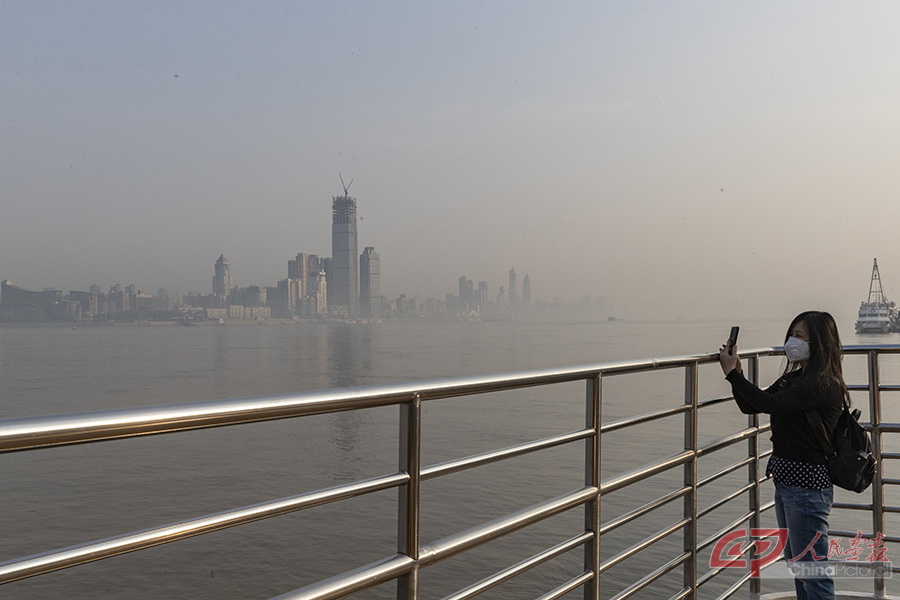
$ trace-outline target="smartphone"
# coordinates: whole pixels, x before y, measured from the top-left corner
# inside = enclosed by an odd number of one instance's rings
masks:
[[[732,354],[733,348],[737,342],[739,331],[739,326],[733,326],[731,328],[727,343],[728,355]]]

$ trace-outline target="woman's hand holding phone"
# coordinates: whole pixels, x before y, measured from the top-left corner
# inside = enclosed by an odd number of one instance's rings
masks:
[[[739,330],[739,326],[733,326],[731,330],[729,337],[720,349],[720,365],[723,371],[726,375],[735,369],[742,373],[742,368],[736,345]]]

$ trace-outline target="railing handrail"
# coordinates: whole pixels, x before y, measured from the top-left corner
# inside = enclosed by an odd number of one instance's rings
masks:
[[[718,353],[606,362],[595,364],[485,375],[427,380],[411,383],[384,384],[276,395],[146,406],[6,419],[0,420],[0,453],[4,452],[173,432],[376,407],[407,402],[418,395],[423,401],[583,380],[600,375],[609,376],[649,370],[679,368],[695,362],[714,362]],[[846,345],[844,353],[856,353],[878,349],[879,353],[900,353],[900,345]],[[782,348],[776,346],[739,351],[741,356],[768,356],[782,353]]]
[[[678,530],[685,530],[685,553],[631,586],[625,596],[636,593],[678,565],[685,569],[685,588],[675,597],[688,597],[722,570],[713,570],[697,577],[696,555],[716,538],[696,539],[696,520],[746,492],[751,492],[751,509],[726,527],[758,521],[759,514],[773,506],[759,502],[759,460],[772,452],[760,452],[758,438],[771,427],[752,418],[747,428],[699,445],[696,435],[697,411],[731,397],[698,400],[696,389],[697,366],[716,361],[717,353],[621,361],[557,368],[255,397],[6,419],[0,421],[0,453],[160,434],[393,405],[406,406],[407,452],[398,472],[89,543],[0,563],[0,584],[208,532],[385,489],[399,488],[410,528],[401,537],[410,548],[396,555],[279,598],[340,598],[378,582],[407,576],[413,571],[569,509],[584,504],[594,526],[558,546],[498,574],[452,598],[468,598],[546,560],[568,548],[585,545],[585,571],[559,590],[588,585],[599,591],[598,574]],[[419,465],[418,412],[423,401],[565,383],[587,381],[587,428],[430,466]],[[422,481],[579,440],[586,444],[586,486],[429,544],[418,542],[418,485]],[[684,413],[685,450],[599,481],[599,446],[602,433]],[[685,404],[600,424],[600,382],[606,377],[677,368],[686,369]],[[598,560],[599,536],[679,498],[685,502],[685,517],[603,563]],[[601,525],[599,518],[599,502],[603,496],[678,466],[685,468],[685,486]],[[876,439],[876,459],[900,458],[900,454],[881,453],[881,434],[900,431],[900,424],[880,422],[880,391],[899,391],[898,385],[882,385],[878,379],[877,354],[900,354],[900,345],[845,345],[844,354],[869,354],[868,385],[852,385],[851,390],[869,390],[874,418],[867,425]],[[743,466],[751,469],[748,483],[698,512],[696,504],[696,489]],[[742,441],[749,442],[750,456],[701,480],[696,475],[696,459]],[[900,508],[883,506],[882,484],[900,484],[900,480],[881,480],[880,461],[872,504],[839,503],[834,507],[873,510],[873,531],[878,531],[885,512],[899,512]],[[740,351],[751,363],[748,376],[755,377],[758,358],[783,354],[781,346]],[[732,595],[750,577],[746,574],[723,598]],[[397,596],[414,599],[416,592],[412,589]]]
[[[13,418],[0,420],[0,453],[54,446],[111,440],[120,438],[234,425],[406,403],[417,396],[423,401],[578,381],[602,375],[606,376],[651,370],[682,367],[697,361],[710,362],[718,355],[706,354],[608,362],[575,366],[505,373],[426,380],[410,383],[385,384],[313,391],[289,394],[214,400]],[[778,347],[741,351],[741,355],[761,356],[778,353]]]

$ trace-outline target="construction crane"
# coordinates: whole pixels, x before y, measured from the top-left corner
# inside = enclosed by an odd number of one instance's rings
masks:
[[[348,191],[353,182],[353,180],[350,181],[350,183],[345,185],[341,174],[339,172],[339,175],[344,192],[344,197],[348,197]]]

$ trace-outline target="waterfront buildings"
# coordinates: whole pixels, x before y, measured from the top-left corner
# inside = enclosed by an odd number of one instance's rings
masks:
[[[279,282],[279,291],[278,302],[272,303],[278,306],[276,313],[280,316],[319,317],[326,315],[328,311],[328,292],[329,282],[323,265],[327,265],[328,261],[314,254],[298,253],[294,259],[288,261],[288,279]]]
[[[526,274],[523,280],[522,287],[522,304],[524,309],[527,310],[531,309],[532,305],[531,288],[531,283],[530,278],[528,274]]]
[[[288,279],[297,282],[291,287],[295,288],[295,297],[292,299],[294,303],[306,295],[310,272],[310,255],[303,253],[298,253],[294,259],[288,261]],[[318,272],[318,260],[316,256],[316,264],[313,271]]]
[[[373,247],[366,247],[360,257],[360,316],[367,318],[381,318],[380,268],[380,258]]]
[[[130,312],[132,308],[131,296],[120,283],[111,287],[107,293],[107,304],[108,312],[115,313]]]
[[[330,311],[349,317],[358,317],[359,291],[359,273],[357,227],[357,208],[356,199],[348,195],[349,185],[344,187],[344,196],[333,196],[332,211],[332,253],[330,265],[327,274],[330,285],[329,297]]]
[[[328,301],[326,272],[323,270],[314,274],[314,281],[311,292],[307,296],[307,305],[304,309],[303,315],[314,315],[318,317],[323,317],[327,314],[328,308]]]
[[[470,311],[474,310],[474,281],[464,276],[459,277],[459,305],[455,307],[455,312],[467,315]]]
[[[344,313],[328,311],[327,274],[318,265],[328,262],[310,254],[297,254],[298,258],[287,261],[289,278],[278,281],[276,286],[233,287],[227,296],[189,292],[183,295],[160,288],[154,296],[141,292],[136,286],[116,284],[103,294],[99,285],[92,284],[88,292],[73,290],[66,295],[55,289],[34,292],[5,282],[0,300],[0,321],[13,322],[93,321],[99,322],[172,321],[214,321],[228,319],[313,319],[322,321],[331,316],[345,317]],[[504,319],[544,313],[555,308],[540,302],[534,303],[530,276],[526,274],[521,283],[519,310],[512,310],[505,296],[506,288],[501,286],[495,300],[489,295],[489,282],[482,280],[475,285],[466,275],[459,278],[459,295],[449,292],[444,299],[407,297],[404,293],[391,303],[380,292],[380,256],[371,245],[359,257],[360,282],[359,319],[412,318],[439,319]],[[606,299],[592,301],[589,297],[581,300],[574,308],[604,308]]]
[[[273,311],[273,316],[280,318],[290,318],[295,314],[299,300],[302,297],[299,292],[299,280],[290,278],[278,281],[276,288],[268,293],[268,299]]]
[[[518,305],[518,292],[517,275],[515,269],[511,268],[509,271],[508,284],[508,298],[509,308],[514,310]]]
[[[188,320],[216,320],[228,318],[260,319],[272,316],[285,319],[308,318],[323,320],[331,315],[340,319],[420,318],[481,319],[512,318],[532,307],[530,277],[526,274],[520,286],[515,268],[509,268],[507,286],[499,286],[496,299],[490,298],[488,282],[483,279],[476,284],[466,276],[459,276],[458,296],[449,292],[444,299],[408,297],[403,294],[392,304],[380,294],[380,257],[373,246],[366,246],[361,254],[357,254],[357,201],[347,193],[350,186],[344,186],[342,195],[332,197],[332,256],[320,258],[317,254],[299,253],[287,262],[287,277],[273,286],[252,286],[240,288],[235,285],[229,262],[222,253],[215,262],[211,294],[198,293],[172,294],[160,288],[155,296],[142,293],[134,285],[124,286],[117,284],[104,294],[98,284],[91,285],[88,292],[72,291],[66,297],[59,291],[32,292],[7,284],[4,288],[5,299],[0,303],[0,320],[38,321],[92,319],[99,321]],[[539,302],[535,310],[544,310]]]
[[[288,278],[299,280],[300,284],[300,297],[307,295],[312,289],[313,284],[317,275],[322,269],[320,257],[314,254],[298,253],[294,259],[288,261]]]
[[[233,287],[233,280],[231,276],[229,263],[222,253],[215,264],[215,273],[212,280],[212,292],[214,296],[224,297],[228,295]]]
[[[81,306],[81,318],[94,318],[100,311],[100,306],[99,302],[100,294],[96,293],[79,291],[69,291],[69,301],[78,302]]]
[[[480,315],[486,315],[488,306],[488,285],[487,281],[478,281],[478,287],[475,293],[475,301],[476,309]]]
[[[78,302],[64,299],[62,290],[31,291],[14,285],[10,280],[3,280],[0,286],[0,321],[9,322],[36,322],[75,321],[81,317],[82,305]]]

